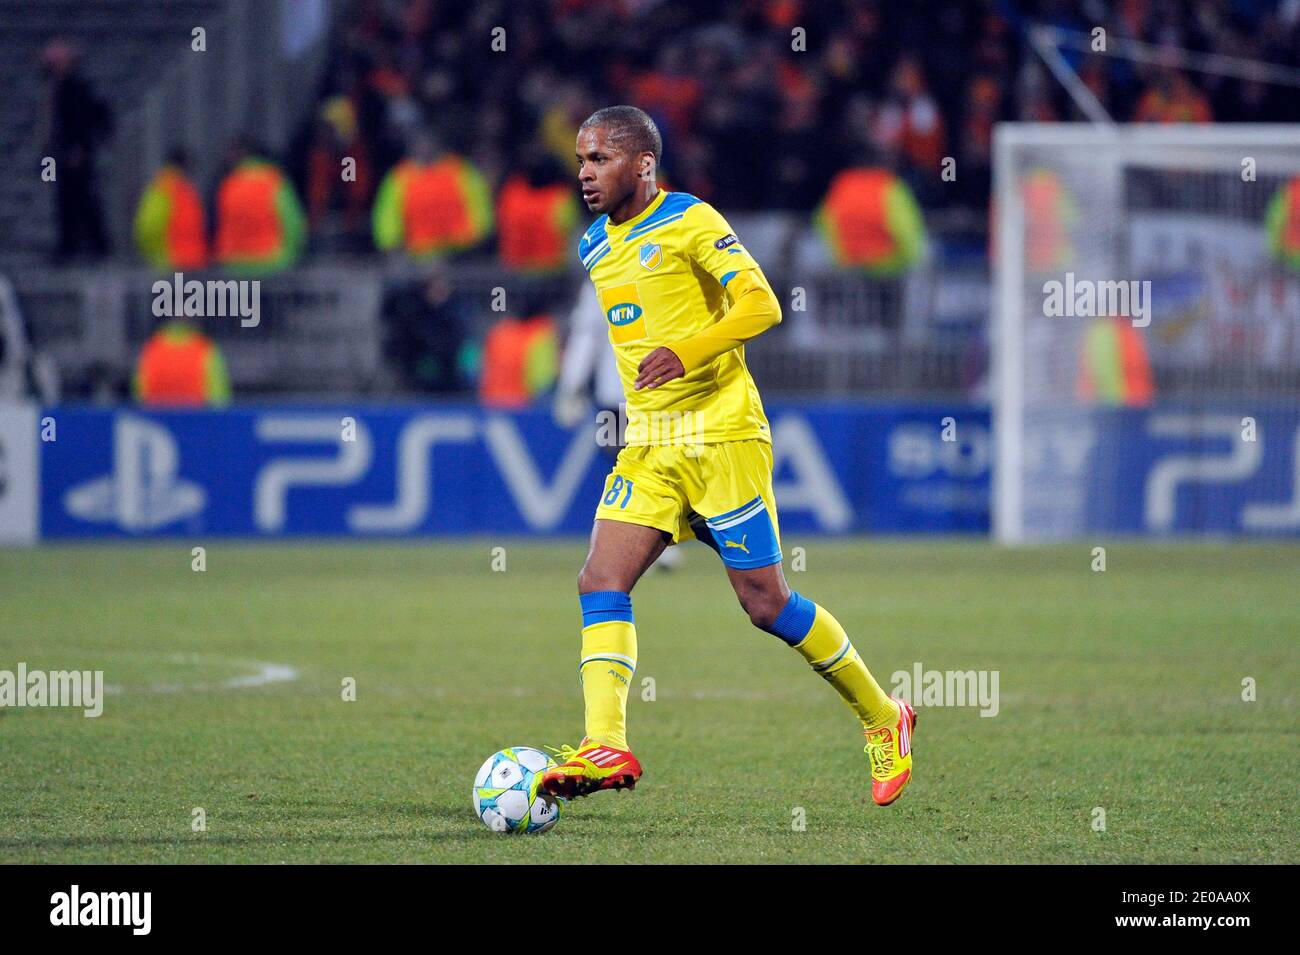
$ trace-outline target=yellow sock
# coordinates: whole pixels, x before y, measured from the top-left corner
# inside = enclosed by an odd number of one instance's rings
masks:
[[[843,628],[829,611],[796,593],[792,593],[791,600],[773,627],[774,632],[793,646],[836,690],[862,723],[865,729],[873,729],[890,723],[898,718],[898,708],[876,681],[859,656]]]
[[[630,684],[636,665],[637,643],[629,596],[623,592],[604,591],[581,595],[584,620],[580,674],[585,704],[585,732],[589,740],[623,750],[628,749],[626,729],[626,708]]]

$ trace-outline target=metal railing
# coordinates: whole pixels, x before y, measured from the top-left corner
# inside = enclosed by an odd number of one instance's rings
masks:
[[[776,273],[768,274],[786,309],[782,324],[747,347],[747,359],[764,392],[829,396],[952,397],[969,395],[980,384],[985,364],[983,321],[977,298],[963,321],[933,307],[943,297],[939,272],[923,272],[904,282],[878,282],[839,272]],[[272,395],[321,397],[344,394],[392,395],[400,388],[384,357],[386,293],[425,273],[423,269],[362,261],[319,263],[258,281],[260,319],[255,327],[244,327],[237,316],[201,318],[197,324],[222,347],[237,397]],[[142,268],[103,267],[80,269],[21,269],[11,276],[35,349],[50,357],[60,370],[70,395],[92,393],[102,381],[126,382],[143,342],[161,320],[154,311],[154,282],[173,279]],[[577,293],[585,288],[586,276],[570,274],[550,278],[512,275],[489,263],[450,266],[447,271],[455,292],[470,304],[469,337],[480,339],[502,315],[547,312],[564,330]],[[183,279],[229,281],[230,274],[186,272]]]
[[[292,273],[257,280],[258,323],[246,328],[238,315],[199,318],[196,322],[222,349],[236,394],[244,398],[263,394],[314,395],[361,393],[384,387],[385,371],[380,357],[382,276],[377,270],[335,265],[305,268]],[[29,332],[32,348],[53,360],[71,394],[92,393],[101,387],[121,388],[128,379],[142,344],[163,319],[156,316],[154,282],[171,279],[144,269],[24,269],[11,276]],[[183,275],[186,281],[230,280],[230,275],[195,272]]]

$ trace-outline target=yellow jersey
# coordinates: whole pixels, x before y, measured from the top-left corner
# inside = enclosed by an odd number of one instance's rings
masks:
[[[626,442],[629,446],[719,442],[755,439],[770,441],[769,427],[757,388],[745,364],[743,344],[684,376],[652,389],[633,390],[640,362],[654,349],[688,338],[720,320],[729,308],[725,287],[741,271],[760,268],[714,207],[689,194],[661,191],[640,215],[616,225],[603,214],[579,240],[579,255],[595,287],[616,359],[626,401],[627,427]]]

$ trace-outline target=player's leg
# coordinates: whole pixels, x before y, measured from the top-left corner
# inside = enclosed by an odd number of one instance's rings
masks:
[[[684,558],[680,547],[674,546],[666,546],[655,562],[652,569],[659,573],[670,573],[680,568]]]
[[[578,588],[579,595],[613,589],[629,593],[643,574],[658,558],[671,539],[671,535],[657,528],[615,520],[597,518],[593,524],[593,529],[585,562],[579,573]]]
[[[578,747],[563,749],[559,766],[543,775],[541,786],[553,794],[570,798],[605,789],[630,788],[643,773],[627,742],[626,703],[637,660],[637,640],[630,594],[639,579],[658,557],[673,535],[666,528],[679,526],[682,504],[677,490],[645,463],[650,451],[626,448],[608,478],[597,511],[587,558],[577,580],[583,619],[580,677],[584,696],[585,737]]]
[[[663,551],[668,535],[656,528],[608,519],[595,519],[589,551],[577,583],[583,619],[580,679],[583,687],[586,739],[627,751],[626,702],[637,659],[637,641],[630,594],[636,583]]]
[[[868,670],[841,624],[828,610],[789,588],[783,572],[776,510],[771,484],[771,450],[765,442],[752,441],[718,446],[708,461],[704,474],[710,485],[697,509],[715,515],[695,525],[697,537],[709,537],[724,563],[730,581],[743,608],[755,626],[782,639],[799,653],[838,693],[859,720],[867,739],[866,750],[872,761],[873,799],[882,806],[896,800],[911,777],[910,737],[915,717],[909,706],[888,696]],[[744,502],[719,513],[718,502],[730,503]]]
[[[861,723],[867,742],[865,749],[871,763],[873,800],[881,805],[888,805],[899,797],[911,778],[911,737],[915,723],[915,713],[906,702],[889,697],[871,674],[841,624],[828,610],[789,588],[779,562],[765,567],[746,569],[727,566],[727,574],[742,606],[755,626],[780,638],[802,656],[815,671],[831,684]]]
[[[829,611],[789,588],[780,563],[746,570],[728,565],[727,573],[743,609],[756,627],[777,636],[793,648],[822,676],[833,686],[868,731],[897,722],[898,707],[879,685],[861,659],[842,626]]]

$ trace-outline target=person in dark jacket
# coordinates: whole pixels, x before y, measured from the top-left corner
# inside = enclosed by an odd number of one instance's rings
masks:
[[[102,257],[108,253],[109,247],[95,172],[95,158],[99,147],[113,131],[111,109],[95,93],[86,79],[79,73],[79,53],[70,43],[56,39],[46,47],[42,55],[42,67],[49,81],[44,120],[44,155],[54,160],[58,230],[57,259],[65,259],[81,253]]]
[[[462,353],[472,315],[465,297],[457,293],[445,269],[436,263],[421,280],[398,287],[386,297],[383,308],[385,356],[398,373],[404,390],[429,393],[452,393],[466,389],[462,366],[464,357]]]

